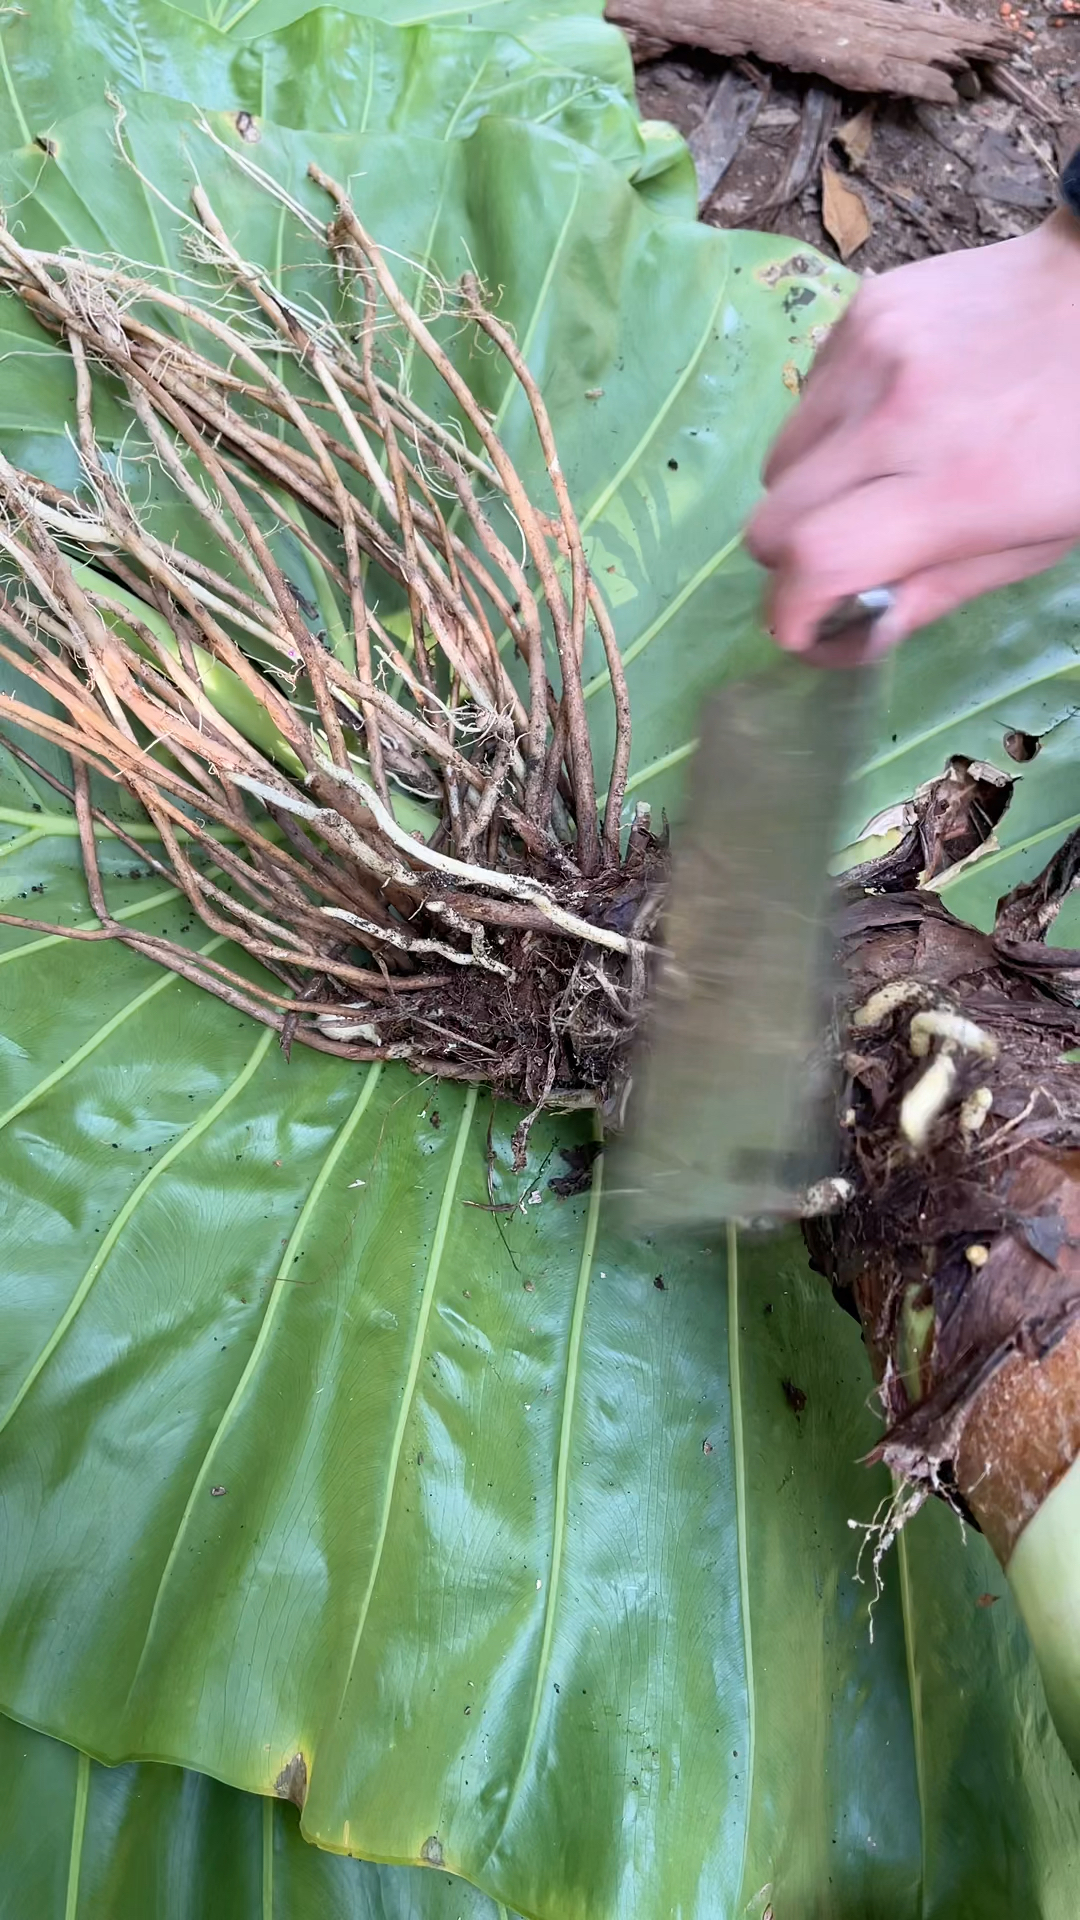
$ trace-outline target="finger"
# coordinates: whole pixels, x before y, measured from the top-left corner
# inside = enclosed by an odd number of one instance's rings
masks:
[[[810,516],[873,483],[906,476],[893,439],[877,411],[870,411],[860,420],[847,419],[826,438],[805,452],[800,460],[786,471],[752,515],[745,534],[747,549],[762,565],[774,567],[781,563],[795,531]]]
[[[840,495],[818,510],[777,527],[772,560],[774,575],[769,594],[769,610],[773,635],[784,650],[803,652],[813,646],[816,626],[839,601],[872,587],[891,586],[944,561],[968,557],[939,550],[940,529],[929,506],[925,489],[908,476],[884,476]]]
[[[866,583],[837,592],[824,583],[792,574],[782,567],[771,576],[766,592],[766,623],[773,638],[784,651],[808,655],[816,649],[817,631],[821,623],[848,594],[864,591]],[[829,660],[839,665],[849,664],[839,643],[834,643],[829,652]]]
[[[945,616],[982,595],[1036,575],[1053,567],[1073,549],[1070,541],[1049,541],[1034,543],[927,569],[905,580],[897,590],[895,603],[875,634],[875,652],[890,647],[909,634]]]
[[[823,372],[819,379],[815,366],[796,406],[789,416],[769,451],[762,472],[763,483],[770,489],[814,446],[838,428],[848,414],[848,396],[842,376],[835,379],[830,372]]]
[[[762,470],[763,484],[771,490],[806,452],[837,429],[846,417],[847,405],[843,382],[824,378],[816,383],[812,375],[795,408],[789,415],[769,451]]]
[[[877,658],[910,634],[988,592],[1036,575],[1055,565],[1073,549],[1070,541],[1039,542],[918,569],[893,584],[894,606],[874,627],[866,658]],[[814,649],[818,624],[848,593],[864,591],[869,582],[856,563],[846,576],[850,584],[841,587],[781,570],[769,585],[766,616],[775,639],[786,650],[806,653]],[[884,576],[875,577],[875,584],[884,584]]]
[[[776,577],[771,601],[777,639],[781,647],[802,652],[813,644],[813,626],[838,600],[871,587],[901,584],[938,567],[951,566],[1030,543],[1017,538],[1017,513],[1006,489],[990,515],[986,499],[977,492],[929,484],[925,476],[899,474],[879,478],[835,498],[818,510],[790,520],[777,531],[773,563]]]

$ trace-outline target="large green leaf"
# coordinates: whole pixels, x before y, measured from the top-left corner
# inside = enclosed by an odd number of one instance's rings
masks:
[[[4,1024],[4,1271],[0,1699],[8,1710],[105,1758],[168,1757],[265,1793],[298,1751],[310,1769],[304,1831],[326,1845],[399,1861],[441,1860],[523,1912],[540,1915],[780,1914],[912,1916],[1069,1915],[1078,1804],[1007,1605],[972,1606],[994,1577],[983,1549],[924,1523],[890,1568],[871,1646],[849,1518],[867,1519],[883,1487],[854,1464],[873,1438],[859,1340],[791,1250],[627,1243],[593,1198],[558,1202],[544,1158],[576,1136],[565,1124],[537,1129],[526,1182],[507,1173],[508,1115],[492,1127],[497,1192],[527,1201],[511,1219],[487,1213],[484,1101],[307,1057],[286,1066],[255,1028],[125,954],[13,935],[0,974]],[[543,384],[633,675],[638,791],[675,801],[703,686],[760,654],[755,579],[736,544],[765,443],[788,399],[782,371],[836,307],[829,269],[787,244],[655,221],[616,170],[556,136],[490,120],[460,143],[306,136],[265,126],[259,158],[301,195],[307,158],[362,181],[368,224],[405,256],[430,255],[451,275],[471,255],[504,301]],[[180,257],[174,218],[115,163],[108,120],[91,112],[57,130],[58,161],[17,154],[10,170],[26,237]],[[126,139],[142,170],[181,204],[193,161],[245,250],[273,259],[281,225],[246,183],[194,139],[182,109],[127,92]],[[88,917],[70,827],[52,794],[5,764],[0,891],[57,920]],[[1052,591],[1029,587],[1000,645],[1001,612],[984,605],[947,655],[922,649],[924,730],[936,709],[927,660],[948,659],[970,704],[984,647],[1014,678]],[[4,442],[18,458],[62,468],[54,361],[24,361],[47,412],[8,392]],[[180,904],[105,842],[112,895],[151,926],[188,927]],[[472,369],[518,455],[526,422]],[[783,1381],[808,1396],[796,1414]]]
[[[546,32],[553,18],[575,16],[596,20],[604,13],[601,0],[524,0],[348,0],[344,10],[361,18],[375,18],[400,27],[436,22],[465,29],[508,33],[527,38]],[[307,0],[169,0],[177,11],[209,22],[240,41],[292,23],[309,11]]]
[[[635,111],[632,69],[624,37],[601,21],[575,14],[557,17],[533,33],[528,45],[506,34],[444,26],[392,27],[362,11],[313,10],[277,31],[240,42],[207,19],[181,21],[166,0],[141,0],[136,8],[110,0],[50,0],[49,11],[13,9],[0,22],[0,100],[14,137],[26,145],[51,140],[66,117],[132,85],[223,112],[245,111],[255,119],[247,134],[256,137],[263,117],[285,126],[352,132],[398,131],[433,138],[466,137],[489,111],[553,127],[595,149],[640,182],[652,202],[682,213],[693,212],[693,169],[685,149],[670,130],[642,126]],[[78,56],[57,65],[57,42],[78,50]]]
[[[303,1844],[293,1806],[240,1793],[207,1777],[167,1767],[134,1766],[108,1770],[61,1744],[0,1718],[0,1760],[6,1787],[0,1807],[0,1920],[206,1920],[512,1920],[505,1910],[445,1872],[388,1868],[340,1859]]]
[[[652,1251],[626,1246],[587,1202],[559,1203],[538,1170],[566,1128],[537,1133],[532,1173],[541,1200],[511,1224],[462,1203],[485,1199],[485,1112],[458,1094],[300,1058],[287,1067],[255,1029],[127,958],[61,944],[13,955],[1,972],[12,997],[9,1244],[21,1250],[5,1349],[9,1515],[5,1700],[15,1712],[104,1756],[168,1755],[266,1792],[297,1750],[310,1766],[305,1829],[325,1843],[404,1861],[438,1856],[528,1911],[724,1909],[740,1887],[747,1726],[728,1395],[713,1357],[724,1341],[724,1299],[713,1261],[694,1248],[665,1248],[663,1290]],[[321,139],[323,164],[363,181],[366,218],[405,259],[432,253],[448,275],[471,259],[494,285],[543,379],[569,472],[613,577],[625,649],[673,654],[669,615],[708,599],[751,484],[761,413],[779,418],[791,328],[783,294],[807,292],[800,337],[834,305],[816,263],[772,287],[778,247],[657,224],[613,169],[555,136],[489,120],[467,142]],[[15,157],[25,235],[183,258],[175,222],[111,156],[109,118],[90,112],[57,129],[55,163]],[[47,912],[63,916],[72,899],[73,847],[30,812],[0,869],[11,894],[43,887]],[[159,98],[129,96],[125,140],[144,174],[183,189],[191,115]],[[199,169],[244,250],[269,259],[281,229],[276,208],[196,141]],[[39,1415],[61,1450],[49,1472],[60,1561],[46,1569],[44,1502],[27,1484]],[[300,194],[312,139],[266,126],[259,158]],[[37,418],[9,439],[16,456],[70,464],[70,449]],[[741,403],[733,373],[756,333],[767,372],[751,409]],[[718,504],[701,515],[681,471],[698,460],[707,447]],[[528,444],[521,410],[482,388],[514,449]],[[712,622],[703,611],[693,675],[710,671]],[[634,1808],[649,1839],[627,1858],[619,1839]],[[644,715],[643,765],[667,748]],[[62,1608],[41,1612],[42,1581],[65,1589]],[[158,904],[162,925],[184,925],[181,903]],[[137,912],[148,882],[120,881]],[[677,707],[684,739],[693,679]]]

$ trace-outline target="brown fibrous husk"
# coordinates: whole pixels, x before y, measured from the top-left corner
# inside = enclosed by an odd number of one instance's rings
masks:
[[[402,1059],[421,1072],[483,1082],[532,1108],[618,1105],[645,990],[667,870],[666,834],[654,835],[644,806],[622,827],[630,749],[630,703],[610,615],[591,573],[541,392],[475,274],[451,290],[420,272],[427,306],[410,302],[339,184],[311,168],[331,207],[326,223],[280,195],[325,251],[344,320],[286,297],[263,268],[240,257],[200,188],[189,223],[190,283],[121,261],[29,251],[0,224],[0,282],[71,355],[82,487],[69,494],[0,458],[0,654],[37,692],[0,696],[0,719],[11,751],[74,800],[96,929],[71,935],[131,946],[277,1029],[286,1052],[296,1041],[357,1060]],[[179,886],[202,923],[261,963],[245,971],[117,918],[110,907],[94,834],[103,825]],[[220,567],[173,547],[133,499],[121,459],[99,441],[96,422],[104,390],[142,430],[143,452],[212,537]],[[540,484],[527,488],[440,337],[451,328],[499,358],[531,409]],[[581,676],[587,632],[599,637],[614,709],[614,748],[599,802]],[[327,592],[317,608],[285,572],[265,508],[303,545]],[[102,780],[135,799],[160,840],[149,853],[102,802]],[[410,358],[436,373],[445,405],[438,417],[417,406],[404,368]],[[67,752],[70,782],[39,765],[28,732]],[[387,588],[406,609],[407,637],[378,614]],[[427,811],[422,830],[401,825],[402,795]]]
[[[837,1020],[838,1112],[847,1205],[804,1226],[812,1259],[862,1325],[887,1429],[872,1457],[887,1463],[915,1496],[939,1492],[984,1529],[1004,1565],[1023,1527],[1080,1451],[1080,1065],[1066,1056],[1080,1044],[1080,952],[1044,944],[1062,900],[1080,881],[1080,834],[1072,835],[1037,878],[1000,900],[991,932],[958,921],[929,886],[958,860],[976,857],[1009,799],[1010,780],[958,757],[919,797],[910,831],[895,852],[847,876],[838,922],[838,947],[845,985]]]

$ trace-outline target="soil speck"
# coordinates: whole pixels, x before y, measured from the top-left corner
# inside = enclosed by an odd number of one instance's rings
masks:
[[[781,1383],[785,1399],[791,1410],[797,1418],[803,1413],[807,1403],[807,1394],[789,1379],[784,1379]]]

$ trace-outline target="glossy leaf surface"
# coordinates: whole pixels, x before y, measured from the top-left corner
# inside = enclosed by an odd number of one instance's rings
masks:
[[[580,0],[353,0],[343,9],[359,18],[374,18],[398,27],[437,23],[472,30],[504,32],[529,40],[547,30],[553,18],[601,19],[603,10],[600,0],[590,0],[583,6]],[[303,0],[169,0],[179,12],[209,22],[238,41],[290,24],[310,11]]]
[[[102,949],[56,945],[6,961],[15,1014],[7,1127],[11,1243],[21,1250],[6,1346],[8,1704],[102,1757],[169,1756],[266,1792],[297,1752],[310,1773],[304,1828],[323,1843],[401,1861],[441,1858],[513,1905],[534,1912],[729,1906],[739,1891],[747,1723],[730,1418],[723,1368],[724,1298],[715,1259],[690,1246],[665,1250],[665,1286],[586,1200],[559,1202],[545,1184],[568,1128],[537,1130],[530,1202],[508,1223],[484,1211],[486,1111],[457,1093],[298,1057],[289,1067],[247,1023]],[[799,339],[836,309],[827,271],[809,259],[785,276],[786,249],[657,223],[613,167],[553,134],[490,119],[462,142],[320,137],[323,164],[364,181],[366,218],[405,259],[434,257],[448,279],[471,259],[494,285],[540,373],[637,682],[667,651],[666,704],[641,716],[639,775],[685,735],[698,684],[715,669],[715,620],[703,606],[692,661],[687,611],[714,596],[752,480],[762,416],[779,419],[793,325],[784,295],[806,290]],[[92,111],[57,129],[55,158],[23,210],[26,238],[119,246],[184,267],[178,223],[112,155],[109,117]],[[13,775],[4,884],[63,919],[78,866]],[[123,138],[143,177],[167,182],[174,207],[191,169],[192,114],[160,97],[129,95]],[[253,257],[299,244],[269,203],[205,141],[197,162],[226,224]],[[71,452],[20,390],[8,442],[15,456],[64,472]],[[304,175],[314,136],[264,126],[259,160],[315,205]],[[485,393],[512,447],[526,445],[525,421],[502,389]],[[81,1425],[52,1457],[43,1501],[40,1447],[60,1439],[54,1388]],[[738,368],[760,354],[756,409],[739,405]],[[634,1810],[646,1839],[628,1855],[619,1841]],[[14,178],[34,190],[37,156],[18,156]],[[152,883],[116,878],[137,912]],[[702,512],[699,471],[715,475],[715,501]],[[510,1119],[500,1114],[493,1138],[504,1166]],[[161,924],[184,924],[179,905],[160,902]],[[48,352],[27,373],[62,378]],[[66,1594],[59,1610],[41,1607],[53,1580]]]
[[[527,120],[580,140],[641,183],[650,200],[684,214],[695,210],[686,150],[669,129],[640,123],[634,107],[632,70],[625,41],[615,29],[579,14],[556,17],[534,31],[528,46],[508,33],[443,25],[394,26],[365,9],[315,9],[273,32],[240,41],[207,18],[180,19],[168,0],[141,0],[137,8],[119,7],[110,0],[51,0],[46,28],[39,10],[14,10],[0,21],[0,98],[10,139],[36,150],[38,166],[48,142],[59,159],[59,129],[71,114],[137,87],[225,113],[244,114],[245,142],[257,148],[263,121],[329,132],[399,132],[423,138],[465,138],[488,113]],[[78,58],[58,64],[53,54],[58,41],[78,48]]]
[[[0,1718],[0,1760],[6,1787],[0,1806],[0,1920],[195,1920],[513,1920],[506,1910],[447,1873],[425,1869],[392,1869],[338,1858],[303,1843],[294,1806],[245,1794],[202,1775],[147,1765],[106,1769],[60,1743]]]

